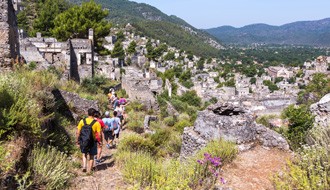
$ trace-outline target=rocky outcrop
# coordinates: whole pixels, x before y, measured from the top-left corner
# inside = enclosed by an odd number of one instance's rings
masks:
[[[327,127],[330,126],[330,94],[327,94],[318,102],[314,104],[311,105],[310,109],[314,116],[315,116],[315,120],[314,125],[317,126]]]
[[[144,121],[144,129],[146,130],[150,129],[149,128],[150,121],[157,121],[157,116],[153,115],[146,115]]]
[[[87,112],[89,108],[95,108],[93,109],[99,110],[98,106],[97,101],[89,100],[82,98],[77,94],[56,89],[52,91],[53,96],[54,95],[56,103],[59,104],[59,110],[60,108],[62,114],[73,120],[77,121],[81,118],[78,117],[82,115],[87,115]]]
[[[241,106],[237,106],[230,103],[218,103],[210,106],[206,110],[199,112],[197,119],[195,122],[194,127],[185,128],[183,136],[183,142],[180,156],[184,158],[193,154],[206,145],[209,141],[222,138],[229,141],[232,141],[238,144],[252,144],[250,143],[261,144],[267,147],[276,147],[280,149],[288,150],[289,146],[286,140],[279,134],[263,126],[256,123],[254,116]]]

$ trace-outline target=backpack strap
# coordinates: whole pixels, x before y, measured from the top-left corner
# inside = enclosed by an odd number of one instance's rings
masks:
[[[84,125],[87,125],[86,120],[86,118],[84,118],[83,121]]]
[[[90,124],[89,126],[91,127],[95,124],[97,120],[94,119]]]

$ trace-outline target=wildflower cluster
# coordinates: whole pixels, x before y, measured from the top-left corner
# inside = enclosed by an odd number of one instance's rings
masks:
[[[215,184],[217,179],[218,179],[222,164],[221,159],[220,157],[215,157],[217,156],[212,157],[212,155],[207,153],[204,153],[204,159],[202,160],[197,160],[198,164],[199,162],[198,169],[199,181],[199,185],[206,186],[211,186]],[[220,180],[221,183],[224,184],[227,182],[221,177]]]

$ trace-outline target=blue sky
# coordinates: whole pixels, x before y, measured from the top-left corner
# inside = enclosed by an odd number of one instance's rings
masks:
[[[157,8],[168,15],[175,15],[183,19],[195,27],[205,29],[225,25],[229,25],[237,27],[241,27],[249,24],[260,23],[264,23],[272,25],[280,25],[292,22],[298,21],[317,20],[330,17],[330,0],[134,0],[134,1],[151,5]]]

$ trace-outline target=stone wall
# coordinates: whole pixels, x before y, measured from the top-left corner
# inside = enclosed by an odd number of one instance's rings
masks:
[[[314,124],[315,126],[328,127],[330,126],[330,94],[327,94],[318,102],[312,105],[311,105],[310,109],[314,116],[315,116],[315,120]]]
[[[289,146],[286,140],[279,134],[255,122],[255,118],[245,108],[228,103],[219,103],[208,107],[205,111],[198,112],[198,116],[193,127],[185,128],[183,135],[183,141],[180,155],[182,159],[192,155],[197,151],[206,146],[209,141],[222,138],[223,139],[244,145],[251,144],[260,144],[267,147],[276,147],[281,149],[288,150]]]
[[[16,59],[19,54],[19,41],[18,34],[17,21],[14,8],[11,0],[1,0],[0,3],[0,70],[2,69],[1,67],[9,67],[12,59]]]

